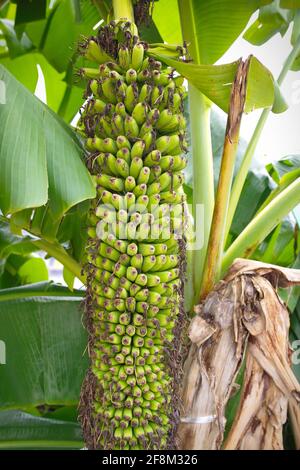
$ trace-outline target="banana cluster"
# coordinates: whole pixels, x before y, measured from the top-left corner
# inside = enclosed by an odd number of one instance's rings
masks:
[[[181,77],[174,77],[174,71],[149,55],[156,49],[162,49],[163,45],[155,45],[151,48],[138,40],[135,25],[128,22],[113,22],[99,30],[98,36],[86,40],[81,49],[86,59],[97,63],[96,67],[81,68],[80,75],[88,80],[87,102],[82,112],[79,128],[84,136],[88,153],[87,164],[97,187],[97,199],[92,202],[88,220],[87,272],[88,278],[86,305],[87,322],[90,338],[91,370],[96,383],[91,399],[86,397],[84,387],[82,401],[89,409],[87,413],[81,406],[82,419],[86,441],[90,448],[115,449],[159,449],[174,448],[174,435],[178,419],[178,376],[181,360],[181,335],[184,325],[182,302],[182,268],[184,261],[184,242],[180,240],[184,232],[185,217],[184,210],[183,171],[186,165],[185,121],[182,111],[184,90]]]

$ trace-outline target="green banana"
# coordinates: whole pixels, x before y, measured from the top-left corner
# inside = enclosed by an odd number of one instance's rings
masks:
[[[91,449],[150,449],[171,449],[177,446],[174,440],[179,415],[178,402],[183,349],[181,341],[187,327],[182,305],[184,241],[176,239],[184,225],[184,211],[183,172],[188,159],[183,155],[187,146],[185,136],[186,123],[182,114],[184,89],[181,77],[173,78],[174,71],[150,55],[160,52],[177,58],[184,54],[184,49],[161,44],[147,45],[139,40],[136,26],[130,22],[119,20],[100,27],[98,34],[87,40],[81,48],[82,55],[97,65],[82,69],[80,73],[88,82],[87,88],[89,97],[81,115],[79,127],[86,134],[89,168],[97,189],[97,199],[92,201],[87,220],[88,240],[86,250],[87,294],[85,303],[91,365],[82,389],[79,414],[87,447]]]

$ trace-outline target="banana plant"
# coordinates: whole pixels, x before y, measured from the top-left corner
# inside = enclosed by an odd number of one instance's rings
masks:
[[[268,261],[282,238],[285,225],[290,220],[288,233],[297,233],[297,223],[290,212],[300,203],[299,158],[292,159],[296,170],[284,178],[275,167],[258,175],[249,170],[259,137],[270,113],[285,110],[279,87],[290,69],[296,70],[300,51],[298,31],[298,9],[284,3],[279,7],[268,0],[235,3],[223,0],[207,2],[162,0],[153,3],[146,1],[75,1],[61,0],[48,5],[44,3],[30,15],[22,9],[22,2],[6,2],[0,10],[1,47],[0,60],[0,79],[4,85],[6,104],[0,104],[1,127],[1,221],[21,243],[26,231],[25,250],[42,250],[62,263],[70,288],[76,276],[86,287],[86,316],[91,364],[82,389],[80,411],[85,441],[89,448],[174,448],[179,420],[177,402],[180,392],[171,393],[175,383],[179,386],[182,378],[178,377],[187,332],[175,328],[184,319],[182,277],[186,261],[188,279],[184,302],[188,313],[209,295],[236,258],[255,257]],[[253,13],[260,8],[259,21],[269,23],[269,33],[261,39],[261,27],[251,26],[245,36],[253,42],[266,40],[279,30],[283,35],[289,22],[294,21],[293,48],[277,81],[255,57],[229,64],[214,65],[243,31]],[[202,245],[184,255],[185,244],[177,241],[174,231],[151,244],[148,236],[136,234],[136,226],[144,222],[150,203],[158,208],[184,207],[186,217],[194,222],[194,230],[203,233]],[[32,95],[35,85],[33,78],[19,73],[21,63],[41,66],[46,78],[47,106]],[[264,109],[250,144],[240,144],[239,127],[243,112]],[[78,400],[79,391],[75,386],[73,398],[37,395],[20,404],[26,413],[45,403],[73,406]],[[211,110],[213,103],[228,114],[225,144],[218,139],[218,148],[223,147],[222,155],[217,156]],[[117,209],[116,238],[106,238],[99,245],[96,224],[112,216],[107,207]],[[248,187],[257,189],[256,181],[263,185],[259,207],[239,227],[239,214],[249,211],[245,194]],[[63,444],[40,442],[40,447],[64,447],[82,445],[75,430],[65,427],[68,437]],[[173,369],[166,364],[163,349],[177,352]],[[128,221],[133,232],[125,242],[120,235],[120,226]],[[82,111],[75,130],[68,125],[81,105]],[[50,426],[50,417],[39,409],[40,425]],[[286,264],[292,264],[298,255],[293,245]],[[163,214],[175,227],[179,214]],[[126,221],[123,204],[135,207]],[[111,402],[111,393],[103,385],[107,383],[114,386],[115,399]],[[200,206],[205,209],[200,229],[197,210]],[[2,398],[3,408],[12,408],[18,399],[12,398],[11,405]],[[13,301],[14,295],[3,291],[5,303]],[[11,419],[27,420],[29,416],[12,414]],[[167,11],[174,10],[174,18],[166,23]],[[3,410],[4,429],[11,415]],[[279,15],[282,19],[280,30],[273,27]],[[58,84],[60,92],[54,97],[53,83]],[[68,28],[58,28],[66,16]],[[242,80],[243,86],[236,95],[234,89]],[[136,377],[130,370],[136,367],[141,375]],[[30,436],[24,446],[35,446]],[[27,296],[26,291],[18,291],[18,296]],[[186,202],[192,202],[189,216]],[[9,251],[3,251],[6,259],[12,255]],[[78,373],[82,379],[86,364]],[[103,430],[98,436],[99,420]],[[223,27],[229,20],[232,28]],[[101,19],[104,23],[93,31]],[[73,43],[79,43],[79,54]]]

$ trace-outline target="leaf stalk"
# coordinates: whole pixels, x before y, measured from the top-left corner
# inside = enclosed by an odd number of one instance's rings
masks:
[[[246,97],[247,79],[250,61],[250,56],[245,62],[241,61],[240,62],[232,89],[223,152],[219,179],[210,233],[201,289],[201,299],[206,297],[220,277],[221,271],[221,263],[223,251],[226,221],[232,181],[239,140],[241,122],[245,104]]]

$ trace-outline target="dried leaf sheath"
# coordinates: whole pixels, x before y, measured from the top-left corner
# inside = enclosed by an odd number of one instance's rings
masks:
[[[283,450],[282,434],[282,427],[287,418],[287,409],[289,399],[299,410],[300,396],[300,386],[290,367],[288,338],[289,328],[289,313],[279,298],[270,282],[263,277],[254,277],[255,289],[261,293],[261,310],[259,316],[244,319],[244,324],[250,333],[249,344],[247,350],[246,370],[239,410],[224,446],[226,449]]]

